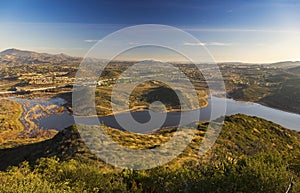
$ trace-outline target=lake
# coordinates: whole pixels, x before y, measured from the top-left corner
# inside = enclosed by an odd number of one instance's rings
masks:
[[[187,123],[198,120],[196,116],[200,111],[200,121],[206,121],[210,119],[211,113],[212,107],[215,112],[213,117],[211,119],[215,119],[223,115],[221,107],[226,103],[226,115],[243,114],[251,116],[255,116],[271,121],[280,125],[287,128],[294,130],[300,130],[300,114],[291,113],[275,109],[255,103],[248,102],[236,101],[232,99],[224,99],[215,97],[209,98],[209,104],[206,108],[185,112],[170,112],[165,114],[166,118],[162,125],[163,126],[178,126],[180,118],[183,117],[186,122]],[[82,124],[86,124],[91,125],[98,124],[99,122],[113,128],[122,129],[121,125],[116,121],[116,117],[122,119],[126,119],[126,115],[127,116],[131,115],[134,119],[140,123],[147,123],[150,119],[150,114],[148,110],[143,111],[133,112],[127,112],[114,115],[111,116],[82,118],[77,117],[76,120]],[[75,123],[74,118],[69,112],[65,111],[57,114],[51,114],[40,118],[33,121],[40,127],[46,129],[53,129],[60,130],[69,126]],[[61,105],[63,104],[62,99],[56,98],[57,99],[50,99],[57,104]],[[152,116],[160,117],[164,115],[164,114],[156,112]],[[154,128],[147,128],[154,131],[157,128],[156,125],[149,125]],[[35,104],[37,103],[37,99],[33,99]],[[48,104],[50,100],[48,101],[46,100],[45,104]],[[24,100],[31,100],[29,99],[21,99]],[[181,124],[184,125],[185,121]],[[13,100],[17,100],[14,97]]]

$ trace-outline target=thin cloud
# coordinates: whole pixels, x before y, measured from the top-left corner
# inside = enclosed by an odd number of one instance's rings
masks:
[[[231,46],[232,44],[233,43],[229,43],[215,42],[211,42],[206,44],[209,46]]]
[[[299,29],[289,29],[285,30],[281,29],[254,29],[240,28],[242,29],[234,28],[184,28],[182,29],[191,32],[256,32],[273,33],[299,33],[300,31]]]
[[[206,42],[208,43],[200,42],[195,42],[197,43],[191,42],[185,42],[184,45],[187,46],[229,46],[233,44],[229,43],[215,42]]]
[[[206,46],[206,43],[201,43],[199,42],[197,43],[185,42],[184,45],[189,46]]]
[[[84,40],[84,42],[89,43],[95,43],[99,41],[102,41],[100,40],[86,39],[88,40]]]
[[[127,44],[132,45],[138,45],[138,43],[134,42],[130,42]]]

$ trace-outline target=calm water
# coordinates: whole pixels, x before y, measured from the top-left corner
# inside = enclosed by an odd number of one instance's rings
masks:
[[[221,106],[225,107],[224,106],[224,101],[226,104],[226,115],[232,115],[240,113],[252,116],[256,116],[273,122],[283,126],[284,127],[295,130],[300,130],[300,115],[279,110],[264,106],[259,104],[247,102],[236,101],[232,99],[223,99],[214,97],[209,100],[209,105],[205,108],[187,112],[179,113],[181,112],[171,112],[167,113],[165,121],[161,126],[175,126],[180,125],[179,121],[181,117],[186,121],[181,123],[181,125],[185,125],[196,120],[200,110],[200,119],[198,120],[204,121],[209,120],[211,113],[212,108],[215,112],[211,119],[215,119],[223,115]],[[115,128],[122,129],[116,120],[116,117],[122,119],[126,119],[126,116],[132,115],[136,121],[142,123],[146,123],[150,120],[150,116],[149,111],[140,111],[138,112],[131,112],[121,113],[114,116],[108,116],[96,118],[77,118],[76,120],[83,124],[93,125],[94,124],[103,123],[108,126]],[[43,128],[48,129],[55,129],[60,130],[71,125],[75,123],[73,116],[69,112],[65,111],[65,112],[58,114],[52,114],[41,118],[35,121],[37,125]],[[63,99],[56,98],[56,99],[47,100],[42,102],[42,104],[47,105],[52,102],[60,105],[64,104]],[[152,118],[164,116],[160,113],[154,113]],[[39,102],[37,99],[33,99],[32,103],[35,104]],[[148,128],[154,130],[158,125],[152,125],[153,128]],[[19,102],[25,102],[18,99]],[[30,100],[28,99],[21,99],[24,100]]]
[[[65,123],[61,118],[65,117],[66,119],[68,114],[70,116],[69,120],[73,119],[70,114],[66,112],[61,114],[56,114],[63,116],[60,118],[59,116],[57,118],[55,114],[48,115],[50,114],[45,113],[40,107],[44,108],[48,106],[47,111],[51,113],[53,113],[56,109],[56,108],[61,106],[65,104],[66,102],[64,99],[60,98],[37,98],[29,99],[25,98],[9,97],[10,98],[5,98],[7,99],[15,101],[21,104],[22,104],[23,109],[24,111],[22,116],[20,120],[25,126],[26,129],[27,125],[27,124],[23,117],[27,116],[29,117],[35,114],[39,114],[41,117],[37,119],[31,120],[40,127],[47,128],[53,128],[57,129],[61,128],[65,128]],[[45,120],[50,123],[44,125],[39,123],[39,121],[45,121]],[[54,124],[50,124],[51,120],[55,122]],[[69,127],[69,123],[66,122]]]

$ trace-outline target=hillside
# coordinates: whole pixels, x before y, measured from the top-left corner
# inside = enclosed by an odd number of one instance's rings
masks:
[[[37,53],[38,52],[20,50],[12,48],[13,49],[8,49],[1,52],[0,53],[0,64],[2,65],[15,66],[21,65],[42,64],[57,64],[65,62],[76,61],[80,59],[76,57],[72,57],[64,54],[57,54]]]
[[[80,136],[76,129],[72,127],[67,128],[60,132],[51,139],[50,139],[36,143],[29,144],[7,149],[0,150],[0,169],[4,169],[12,165],[17,165],[23,161],[27,160],[32,163],[38,159],[42,157],[51,157],[56,156],[64,160],[72,158],[77,158],[81,157],[88,158],[92,158],[93,160],[93,155],[89,151],[80,138]]]
[[[300,113],[299,83],[300,79],[299,62],[283,62],[281,63],[277,63],[266,65],[256,66],[256,68],[252,68],[248,67],[243,69],[237,69],[228,67],[223,70],[223,76],[226,76],[227,73],[232,74],[232,69],[240,77],[233,81],[225,79],[226,88],[229,96],[236,100],[249,101],[258,103],[274,108],[294,113]]]
[[[82,141],[75,127],[70,127],[58,133],[54,138],[41,142],[0,150],[0,165],[2,170],[7,168],[7,171],[0,171],[0,192],[7,192],[75,192],[144,192],[233,192],[284,192],[290,187],[293,192],[299,192],[300,172],[300,136],[299,132],[289,130],[263,119],[238,114],[230,117],[226,117],[223,129],[213,148],[203,157],[199,158],[197,155],[199,143],[204,135],[207,125],[206,123],[200,123],[193,141],[180,156],[166,165],[148,170],[141,171],[113,168],[96,159],[86,147]],[[110,128],[106,128],[107,133],[116,141],[123,146],[140,149],[156,147],[170,138],[176,128],[166,128],[156,133],[149,135],[136,135]],[[18,167],[6,167],[18,164]]]
[[[298,61],[285,61],[281,62],[273,63],[269,64],[265,64],[265,66],[280,68],[288,69],[289,68],[298,67],[300,66],[300,62]]]
[[[231,156],[239,156],[244,155],[251,156],[262,151],[274,151],[284,155],[296,156],[300,154],[300,134],[295,131],[289,130],[268,121],[259,118],[242,115],[233,115],[235,116],[226,117],[223,129],[213,148],[206,156],[216,156],[212,154],[222,151],[232,154]],[[60,132],[51,139],[36,143],[0,150],[0,165],[2,170],[11,165],[16,165],[26,160],[32,163],[42,157],[51,157],[55,156],[65,160],[72,158],[85,160],[90,159],[96,159],[84,144],[74,125]],[[169,139],[175,130],[174,128],[166,128],[156,133],[147,135],[139,135],[110,128],[106,128],[108,134],[121,145],[132,148],[145,149],[161,145]],[[171,165],[180,163],[181,164],[191,161],[195,161],[199,160],[197,153],[199,148],[198,145],[205,133],[207,123],[201,123],[193,141],[186,149],[184,153],[170,163]]]
[[[293,74],[298,74],[299,76],[300,72],[300,66],[297,67],[289,68],[287,71]]]

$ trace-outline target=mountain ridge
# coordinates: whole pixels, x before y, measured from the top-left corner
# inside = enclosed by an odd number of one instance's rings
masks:
[[[0,56],[11,55],[28,56],[38,54],[52,56],[60,56],[73,57],[63,53],[56,54],[52,54],[39,52],[34,51],[24,50],[14,48],[10,48],[5,50],[4,50],[0,52]]]
[[[65,62],[76,61],[80,61],[80,58],[67,55],[62,53],[58,54],[54,54],[42,53],[31,51],[23,50],[12,48],[0,52],[0,65],[6,65],[13,66],[20,65],[41,64],[57,64]]]
[[[33,51],[25,50],[14,48],[10,48],[0,52],[0,66],[2,62],[3,63],[9,63],[8,60],[17,59],[21,60],[20,59],[24,57],[31,60],[24,62],[29,64],[34,63],[47,63],[47,62],[51,63],[50,59],[53,60],[57,59],[57,62],[61,61],[62,62],[68,60],[82,60],[82,57],[72,56],[63,53],[55,54],[44,53]],[[278,61],[280,62],[266,63],[260,65],[262,65],[268,67],[289,68],[297,67],[300,66],[300,61]],[[218,64],[227,64],[240,65],[259,64],[261,63],[236,62],[232,61],[234,62],[218,62]],[[41,59],[39,60],[33,61],[33,59]],[[103,60],[108,60],[106,59],[100,59]]]

